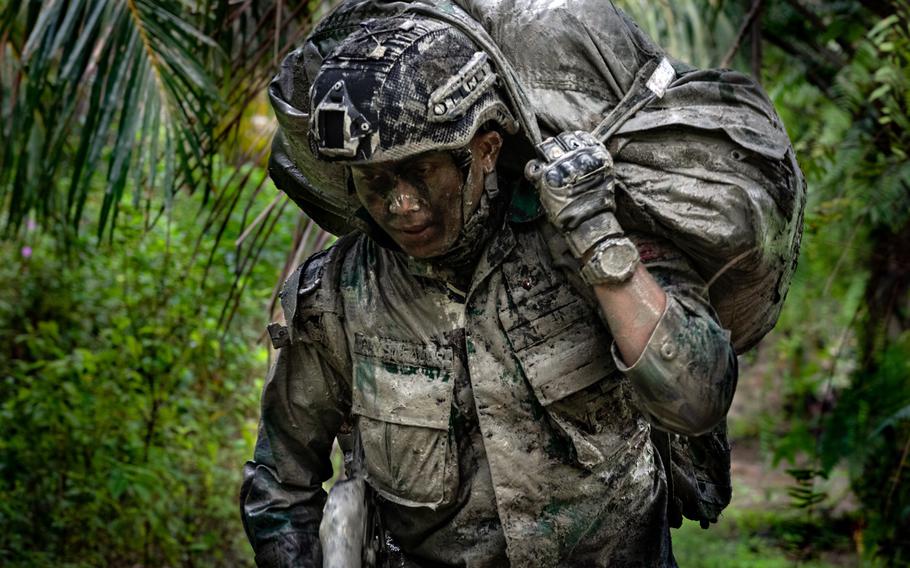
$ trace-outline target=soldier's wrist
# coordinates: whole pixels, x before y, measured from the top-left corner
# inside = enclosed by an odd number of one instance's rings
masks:
[[[605,240],[621,238],[625,233],[611,210],[605,210],[592,215],[571,229],[563,228],[562,232],[566,238],[571,253],[579,260],[585,260],[590,257],[596,247]]]

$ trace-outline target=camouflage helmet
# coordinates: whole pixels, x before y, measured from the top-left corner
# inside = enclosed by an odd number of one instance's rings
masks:
[[[368,20],[333,50],[321,66],[310,91],[311,111],[310,141],[314,155],[327,161],[343,161],[350,164],[398,160],[432,150],[449,150],[466,146],[480,127],[493,120],[511,135],[518,131],[518,124],[496,89],[497,78],[486,53],[476,47],[468,37],[448,24],[434,20],[411,16]]]

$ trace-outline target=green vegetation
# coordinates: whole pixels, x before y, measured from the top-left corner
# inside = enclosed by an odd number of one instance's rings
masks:
[[[0,564],[7,566],[52,566],[64,562],[72,566],[187,565],[204,558],[204,564],[234,566],[249,562],[248,548],[238,518],[236,499],[240,466],[251,455],[260,390],[269,352],[257,336],[261,335],[272,291],[292,235],[280,235],[249,277],[241,308],[230,327],[219,324],[219,316],[235,278],[229,252],[220,248],[207,271],[204,254],[194,255],[193,226],[200,201],[184,200],[167,221],[143,231],[141,213],[124,206],[125,222],[110,244],[82,238],[68,243],[68,251],[47,234],[28,232],[22,246],[4,243],[0,287],[7,291],[0,300],[0,483]]]
[[[681,567],[692,568],[788,568],[797,565],[806,568],[834,568],[834,564],[819,560],[799,561],[796,557],[785,552],[784,542],[775,540],[763,534],[747,533],[741,529],[739,523],[729,518],[723,518],[722,525],[706,531],[700,528],[697,523],[688,522],[673,533],[673,550],[678,563]],[[779,518],[757,517],[751,521],[760,520],[773,526],[781,526],[785,523]]]
[[[294,265],[328,240],[267,184],[264,168],[271,128],[262,93],[282,54],[300,39],[324,3],[263,0],[228,2],[81,0],[0,2],[0,291],[0,538],[0,566],[248,565],[252,560],[236,513],[240,466],[251,455],[261,382],[269,357],[262,333],[274,300],[274,287]],[[765,492],[740,473],[734,504],[708,532],[689,523],[673,534],[681,566],[898,566],[910,564],[910,205],[910,9],[907,0],[845,1],[773,0],[747,5],[727,0],[685,0],[660,3],[626,0],[618,3],[674,54],[703,67],[727,63],[760,78],[787,126],[809,185],[802,258],[778,328],[744,361],[741,394],[761,402],[759,410],[731,422],[733,438],[760,446],[759,468],[789,470],[789,478],[773,482],[790,494],[744,501],[743,496]]]
[[[910,139],[910,4],[895,1],[888,10],[868,11],[852,6],[831,7],[839,29],[829,31],[828,51],[794,69],[785,58],[769,55],[768,75],[772,94],[786,121],[811,185],[802,261],[797,281],[778,330],[780,367],[786,387],[783,411],[766,433],[776,456],[795,466],[794,504],[811,511],[827,497],[814,488],[838,466],[847,468],[853,490],[861,503],[854,525],[862,534],[860,545],[865,556],[885,558],[893,565],[910,564],[910,472],[907,457],[910,442],[910,282],[910,162],[907,157]],[[844,65],[822,64],[821,56],[835,53]],[[803,83],[799,79],[814,72],[820,79]],[[774,12],[770,23],[791,21]]]

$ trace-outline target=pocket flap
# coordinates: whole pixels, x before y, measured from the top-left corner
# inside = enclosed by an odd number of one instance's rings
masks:
[[[597,333],[584,319],[550,339],[516,353],[520,360],[526,375],[540,402],[545,406],[581,390],[609,376],[616,369],[606,346],[609,339],[604,333]]]
[[[411,426],[419,426],[441,430],[448,430],[453,396],[452,363],[453,353],[451,347],[357,334],[355,338],[354,355],[354,387],[352,410],[355,414],[386,422]]]

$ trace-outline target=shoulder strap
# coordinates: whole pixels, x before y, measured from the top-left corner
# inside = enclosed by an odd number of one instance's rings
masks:
[[[337,291],[343,259],[360,234],[352,233],[339,238],[332,246],[311,256],[291,274],[284,284],[279,296],[286,322],[286,326],[275,322],[268,325],[268,330],[273,346],[277,349],[302,340],[318,340],[300,326],[302,316],[316,315],[322,312],[341,312],[340,299]]]

